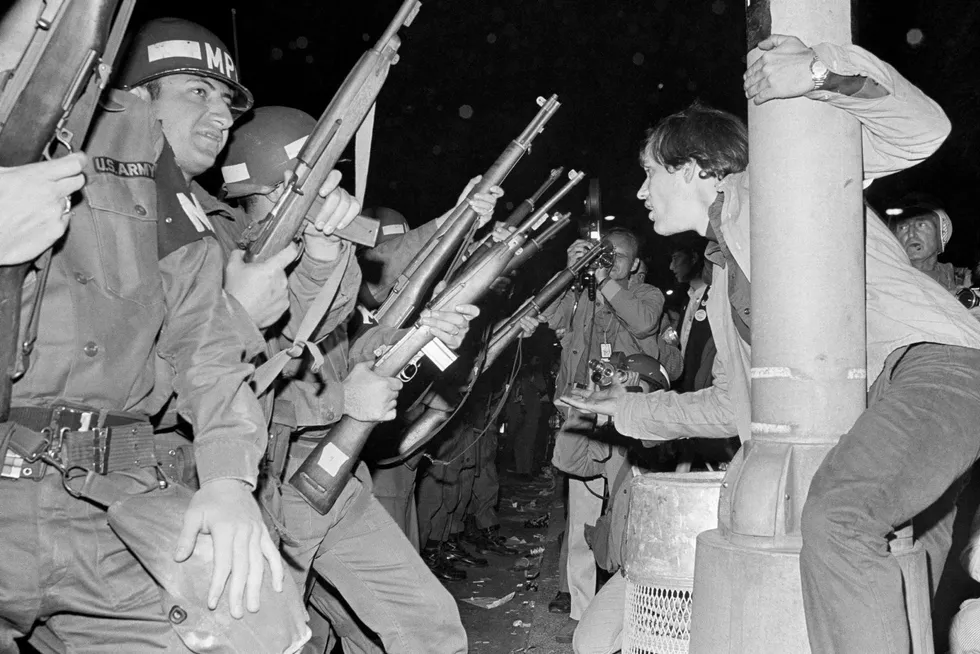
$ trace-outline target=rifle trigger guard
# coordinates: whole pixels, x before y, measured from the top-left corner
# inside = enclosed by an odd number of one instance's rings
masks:
[[[402,382],[407,383],[411,381],[417,375],[418,367],[415,363],[411,363],[408,365],[399,372],[398,377]]]

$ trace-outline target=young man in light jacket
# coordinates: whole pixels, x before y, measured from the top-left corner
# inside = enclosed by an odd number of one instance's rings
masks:
[[[980,443],[975,427],[980,417],[980,327],[947,291],[910,265],[908,256],[882,221],[869,210],[866,220],[868,408],[831,451],[815,476],[803,511],[801,569],[810,648],[817,652],[908,652],[911,646],[899,568],[887,551],[887,534],[934,503],[977,459]],[[572,393],[565,401],[581,409],[612,415],[620,432],[646,440],[726,434],[735,426],[744,442],[750,435],[749,366],[749,206],[746,129],[730,114],[697,106],[668,118],[652,131],[642,157],[647,177],[637,196],[643,200],[658,233],[669,234],[692,229],[712,237],[719,252],[706,254],[717,261],[707,313],[718,345],[714,387],[692,394],[657,393],[630,397],[617,388],[601,393]],[[804,96],[846,110],[861,120],[865,177],[871,180],[910,167],[931,155],[950,132],[943,110],[888,65],[859,47],[820,44],[810,48],[794,37],[774,35],[759,45],[763,56],[747,71],[745,94],[756,102]],[[949,548],[948,530],[939,525],[924,535],[933,570],[941,569]],[[831,71],[822,89],[816,92],[810,65],[816,58]]]

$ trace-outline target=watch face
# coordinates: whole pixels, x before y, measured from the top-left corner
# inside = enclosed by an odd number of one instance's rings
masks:
[[[818,59],[817,59],[812,62],[811,67],[811,71],[814,76],[822,78],[828,74],[829,70],[825,63]]]

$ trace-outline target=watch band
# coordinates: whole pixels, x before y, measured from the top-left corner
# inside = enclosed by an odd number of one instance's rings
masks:
[[[809,66],[813,83],[813,91],[821,90],[826,84],[830,71],[829,67],[819,59],[819,55],[815,53],[811,61]]]

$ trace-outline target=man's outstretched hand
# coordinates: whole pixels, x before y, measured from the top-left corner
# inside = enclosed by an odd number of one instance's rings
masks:
[[[583,412],[609,416],[614,416],[619,400],[626,395],[626,389],[622,385],[614,383],[604,390],[589,391],[580,389],[574,389],[560,398],[561,401]]]

